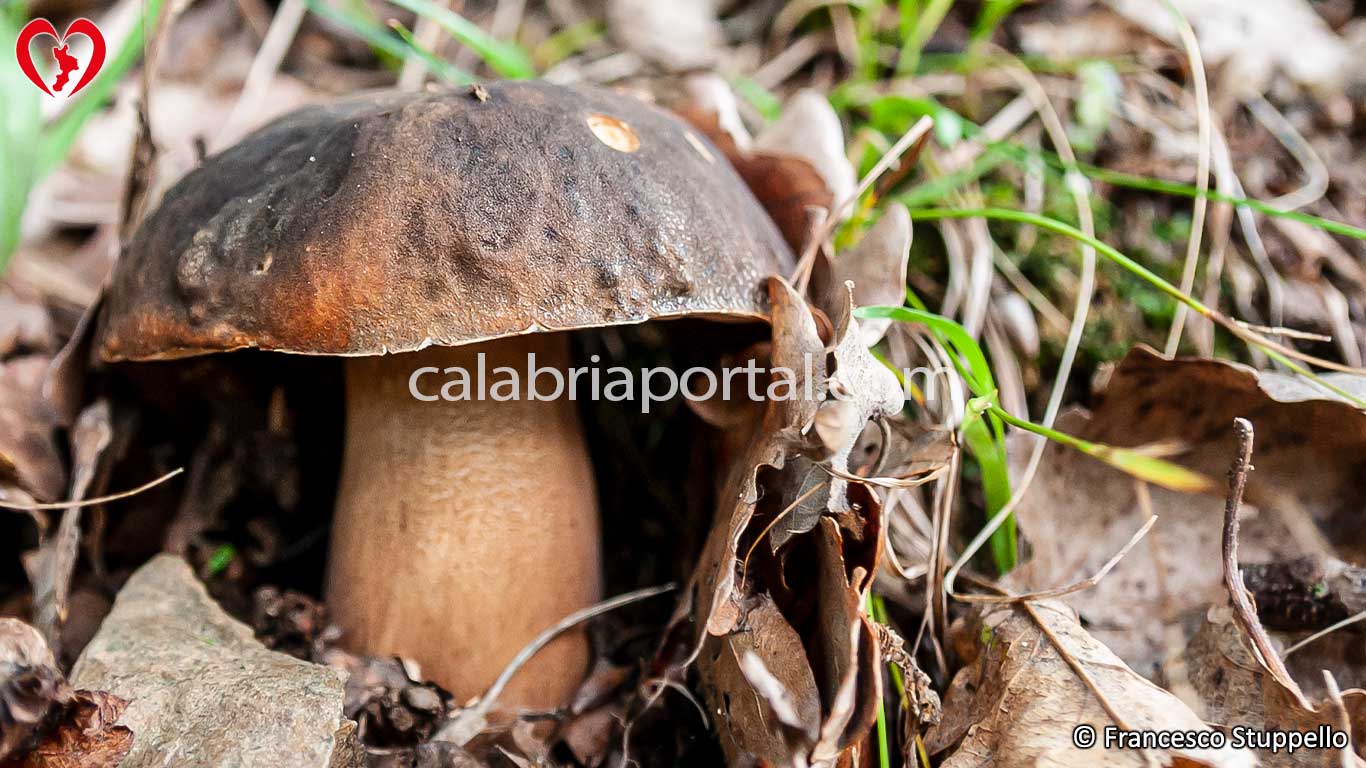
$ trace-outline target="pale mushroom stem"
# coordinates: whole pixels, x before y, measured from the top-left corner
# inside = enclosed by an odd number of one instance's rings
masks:
[[[418,661],[425,676],[441,684],[462,701],[481,694],[525,643],[566,615],[597,601],[600,596],[598,515],[594,479],[575,403],[566,397],[531,402],[525,390],[528,354],[536,353],[536,365],[566,369],[570,357],[565,333],[540,333],[454,348],[434,347],[417,353],[353,358],[346,361],[347,419],[345,453],[329,557],[327,600],[348,648],[371,655],[397,655]],[[499,699],[502,704],[544,708],[564,704],[586,671],[587,643],[582,629],[563,634],[528,664]],[[496,381],[495,369],[505,365],[518,371],[523,390],[516,401],[421,402],[409,392],[409,377],[419,367],[468,369],[474,398],[479,354],[483,352],[487,383]],[[430,374],[419,380],[423,394],[435,394],[452,375]]]

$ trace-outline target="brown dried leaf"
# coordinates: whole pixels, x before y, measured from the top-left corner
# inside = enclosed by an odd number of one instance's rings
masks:
[[[8,759],[37,733],[71,696],[71,691],[56,664],[52,651],[36,629],[16,619],[4,618],[0,620],[0,762]]]
[[[827,386],[832,398],[822,404],[817,415],[817,430],[830,455],[829,463],[835,471],[846,474],[850,472],[849,459],[869,420],[889,418],[899,413],[905,404],[905,393],[895,374],[871,354],[860,331],[860,325],[853,317],[853,284],[846,282],[841,293],[842,300],[835,316],[837,342],[833,354],[837,364]],[[829,512],[836,513],[849,511],[846,490],[849,481],[837,476],[832,479],[829,500]]]
[[[1320,704],[1317,710],[1307,708],[1268,671],[1254,655],[1229,606],[1220,604],[1209,609],[1200,628],[1179,657],[1168,662],[1168,670],[1181,669],[1181,674],[1196,696],[1204,719],[1225,728],[1244,726],[1254,729],[1311,732],[1322,726],[1340,730],[1339,714],[1329,703]],[[1341,751],[1332,748],[1289,751],[1257,750],[1260,765],[1270,768],[1290,768],[1343,765]],[[1366,710],[1366,691],[1344,691],[1344,700],[1358,718]]]
[[[694,587],[689,593],[695,595],[694,614],[698,619],[698,645],[706,634],[724,636],[737,626],[741,612],[737,578],[739,541],[751,522],[759,495],[757,480],[760,470],[765,467],[781,468],[795,451],[788,450],[790,445],[800,439],[802,430],[814,419],[817,399],[794,398],[768,400],[763,421],[736,462],[722,499],[734,499],[734,508],[721,505],[694,575]],[[813,391],[817,398],[824,397],[825,355],[814,322],[805,302],[786,282],[772,277],[768,283],[773,331],[772,368],[785,367],[802,377],[807,359],[811,361]],[[806,381],[796,381],[792,384],[800,389],[806,386]]]
[[[825,483],[812,477],[814,446],[808,435],[819,403],[826,395],[825,354],[809,306],[781,279],[770,280],[773,332],[771,365],[795,371],[797,388],[811,387],[811,397],[767,400],[763,421],[733,467],[731,485],[721,504],[693,584],[691,610],[700,634],[697,649],[702,687],[711,711],[722,713],[715,723],[732,764],[756,758],[774,765],[800,766],[837,759],[866,738],[880,695],[878,645],[871,626],[861,614],[861,601],[876,570],[882,539],[881,506],[862,484],[848,488],[843,509],[837,516],[805,515],[800,528],[786,533],[788,545],[778,548],[758,545],[800,493],[791,489],[819,490]],[[846,366],[844,379],[837,379],[856,412],[884,398],[867,396],[852,346],[835,354]],[[858,344],[856,327],[850,321],[843,326],[863,356],[869,353]]]
[[[1366,414],[1294,379],[1216,360],[1167,359],[1139,346],[1118,365],[1089,421],[1070,413],[1060,428],[1089,440],[1129,447],[1175,442],[1184,447],[1179,463],[1211,477],[1223,474],[1234,451],[1233,418],[1242,416],[1253,421],[1257,436],[1256,470],[1249,477],[1240,544],[1242,562],[1255,563],[1324,553],[1331,545],[1344,560],[1359,560],[1366,547],[1359,521],[1362,456],[1366,454]],[[1079,612],[1098,639],[1141,673],[1152,674],[1169,652],[1168,628],[1183,614],[1224,600],[1220,561],[1223,499],[1215,496],[1194,496],[1151,488],[1151,512],[1160,516],[1154,529],[1098,586],[1068,596],[1065,601]],[[1016,512],[1034,556],[1011,576],[1013,582],[1025,589],[1053,588],[1088,578],[1123,545],[1151,514],[1135,481],[1096,461],[1058,446],[1049,446],[1034,482]],[[1332,375],[1337,385],[1366,392],[1366,383],[1345,375]]]
[[[78,690],[74,695],[63,718],[28,755],[23,768],[116,768],[132,748],[135,736],[129,728],[115,724],[128,705],[127,701],[106,692]]]
[[[821,703],[814,675],[807,660],[801,638],[768,595],[759,595],[747,614],[744,628],[719,638],[710,638],[698,663],[708,700],[712,702],[724,748],[732,764],[744,753],[768,758],[781,765],[790,764],[794,756],[815,743],[820,731]]]
[[[1134,673],[1112,652],[1081,628],[1072,609],[1053,600],[1030,604],[1038,622],[1021,606],[996,604],[972,615],[970,619],[955,625],[955,645],[966,644],[976,655],[954,678],[945,699],[942,723],[928,732],[925,746],[933,754],[953,749],[941,765],[945,768],[1038,766],[1147,766],[1152,753],[1136,750],[1078,749],[1073,743],[1074,727],[1089,723],[1100,735],[1108,725],[1131,730],[1208,730],[1208,726],[1175,697]],[[1163,765],[1253,766],[1257,761],[1246,751],[1226,748],[1218,750],[1158,750],[1156,756]],[[1068,663],[1069,656],[1095,684],[1094,692]],[[1096,696],[1101,695],[1124,721],[1116,723]],[[1050,632],[1057,639],[1058,647],[1047,637]]]
[[[846,156],[843,131],[839,117],[824,95],[814,90],[804,89],[794,94],[785,103],[781,117],[758,134],[755,139],[754,149],[767,155],[795,157],[805,160],[820,175],[836,204],[848,200],[853,194],[856,184],[856,172]]]
[[[893,203],[857,245],[839,253],[832,261],[833,283],[829,289],[842,290],[846,282],[853,282],[853,303],[858,306],[888,305],[899,306],[905,301],[908,261],[912,235],[910,215],[904,206]],[[860,320],[860,336],[865,347],[871,347],[881,339],[893,321],[889,319],[874,318]],[[834,295],[821,302],[822,306],[835,307],[839,305],[838,296]]]

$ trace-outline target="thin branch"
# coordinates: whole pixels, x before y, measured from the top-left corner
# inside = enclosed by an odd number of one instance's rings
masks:
[[[475,704],[459,712],[456,716],[441,727],[433,739],[463,745],[485,728],[487,715],[491,710],[507,684],[526,663],[559,635],[584,622],[621,607],[673,591],[677,586],[672,583],[628,592],[572,613],[538,635],[518,652],[483,695]]]
[[[1366,611],[1362,611],[1343,619],[1323,629],[1316,632],[1285,649],[1281,654],[1282,659],[1287,658],[1293,653],[1314,642],[1336,631],[1366,619]]]
[[[1312,709],[1298,685],[1289,673],[1261,623],[1238,568],[1237,553],[1239,525],[1239,512],[1249,472],[1253,469],[1251,462],[1254,440],[1254,431],[1251,422],[1242,418],[1235,418],[1234,423],[1237,440],[1237,452],[1229,472],[1229,487],[1224,513],[1222,547],[1223,578],[1232,603],[1236,619],[1252,643],[1263,667],[1308,709]]]
[[[99,505],[127,498],[139,494],[165,482],[184,472],[184,467],[173,470],[151,481],[132,489],[109,495],[76,501],[55,502],[47,503],[19,503],[0,500],[0,508],[25,511],[48,510],[62,510],[93,506]]]
[[[1124,546],[1093,575],[1088,578],[1063,587],[1018,595],[962,594],[954,594],[955,599],[965,602],[1004,603],[1057,598],[1095,587],[1143,538],[1150,530],[1159,518],[1153,514],[1135,533]]]

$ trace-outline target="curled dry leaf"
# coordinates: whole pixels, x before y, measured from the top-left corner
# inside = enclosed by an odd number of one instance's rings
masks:
[[[1339,558],[1359,562],[1366,549],[1359,518],[1363,457],[1366,453],[1366,414],[1295,379],[1217,360],[1168,359],[1139,346],[1116,367],[1090,419],[1069,413],[1060,428],[1089,440],[1128,447],[1162,444],[1183,446],[1179,463],[1213,478],[1223,474],[1234,451],[1233,418],[1242,416],[1253,421],[1258,438],[1256,469],[1249,477],[1240,544],[1242,562],[1252,564],[1328,552],[1330,540]],[[1058,446],[1048,446],[1036,478],[1015,513],[1034,555],[1010,577],[1015,585],[1030,590],[1060,587],[1092,576],[1154,512],[1159,518],[1149,535],[1096,586],[1066,597],[1094,634],[1136,670],[1150,675],[1171,650],[1168,636],[1182,615],[1224,600],[1220,561],[1223,498],[1144,488],[1106,465]],[[1333,373],[1337,386],[1358,392],[1366,391],[1366,381]]]
[[[26,746],[71,697],[71,691],[56,664],[52,651],[36,629],[17,619],[4,618],[0,620],[0,763],[8,759]]]
[[[1240,726],[1258,730],[1316,732],[1322,727],[1341,730],[1340,715],[1328,701],[1311,709],[1276,679],[1253,653],[1229,606],[1220,603],[1208,610],[1199,629],[1179,657],[1170,660],[1164,669],[1187,684],[1204,719],[1225,728]],[[1260,765],[1270,768],[1291,768],[1344,765],[1341,750],[1340,749],[1256,750]],[[1366,714],[1366,691],[1355,689],[1343,692],[1343,700],[1355,724]]]
[[[780,118],[757,135],[754,144],[755,149],[767,154],[795,156],[807,161],[823,179],[836,204],[846,201],[852,196],[857,182],[855,169],[846,157],[843,130],[837,114],[824,95],[814,90],[804,89],[794,94],[786,103]]]
[[[702,632],[721,637],[737,627],[740,617],[737,552],[741,538],[749,527],[759,498],[758,473],[763,467],[782,468],[790,454],[796,454],[788,447],[801,440],[801,433],[814,418],[817,401],[800,397],[769,401],[761,424],[736,462],[734,471],[721,498],[734,501],[734,508],[720,507],[694,577],[695,611]],[[824,397],[825,355],[813,320],[802,298],[783,280],[771,277],[768,284],[773,338],[772,367],[788,367],[801,377],[806,359],[811,361],[813,391],[817,398]],[[808,382],[796,381],[793,386],[806,387]]]
[[[803,525],[785,531],[783,547],[759,546],[803,493],[820,491],[828,479],[813,476],[818,450],[809,436],[818,403],[826,397],[825,354],[809,306],[780,278],[769,282],[773,331],[771,365],[796,372],[798,398],[767,400],[763,419],[737,460],[689,593],[698,634],[695,641],[701,685],[731,763],[757,758],[777,766],[828,765],[847,755],[865,738],[876,714],[880,691],[877,639],[860,606],[876,567],[882,536],[880,503],[862,484],[847,488],[843,515],[821,515],[824,507],[803,510]],[[861,389],[867,382],[850,372],[842,383],[858,403],[882,403],[884,398],[866,398]]]
[[[833,353],[837,367],[829,379],[828,389],[832,397],[819,407],[816,423],[819,435],[830,455],[829,463],[833,469],[845,474],[850,472],[849,459],[869,419],[886,419],[899,413],[905,405],[905,394],[894,373],[871,354],[860,331],[859,322],[852,317],[854,284],[846,282],[841,293],[841,302],[835,316],[837,342]],[[847,480],[837,475],[832,479],[828,508],[833,514],[848,511],[846,494]]]
[[[1176,697],[1139,676],[1080,626],[1075,612],[1059,602],[1045,601],[1025,605],[992,605],[954,626],[955,646],[968,649],[970,663],[955,676],[946,695],[942,722],[926,734],[926,748],[933,754],[951,750],[941,765],[947,768],[1037,766],[1092,768],[1096,766],[1146,766],[1154,755],[1161,765],[1251,766],[1257,763],[1248,751],[1231,749],[1133,750],[1080,749],[1073,744],[1074,727],[1089,724],[1100,735],[1108,725],[1128,730],[1205,731],[1210,728]],[[1108,711],[1114,711],[1123,721],[1117,723]],[[1086,674],[1087,684],[1073,664]]]

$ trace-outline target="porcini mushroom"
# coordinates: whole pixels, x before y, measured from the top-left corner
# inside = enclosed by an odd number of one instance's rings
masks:
[[[473,367],[480,352],[487,367],[522,366],[533,351],[539,365],[565,366],[570,358],[566,331],[687,316],[759,320],[763,315],[761,279],[791,269],[791,253],[766,215],[717,150],[681,121],[634,98],[594,89],[524,82],[493,84],[466,92],[375,95],[294,112],[207,161],[173,187],[127,246],[112,278],[96,335],[98,355],[107,362],[158,360],[248,348],[345,357],[346,437],[326,583],[328,605],[355,651],[413,657],[427,675],[463,699],[479,694],[534,634],[599,597],[598,528],[594,481],[576,408],[570,400],[421,402],[408,392],[416,368]],[[570,633],[540,654],[501,699],[505,704],[561,704],[583,674],[585,636]]]

